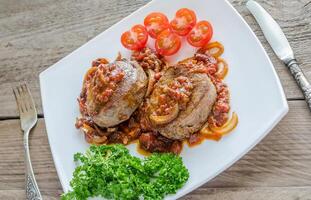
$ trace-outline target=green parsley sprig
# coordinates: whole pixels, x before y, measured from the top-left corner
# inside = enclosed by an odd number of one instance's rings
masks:
[[[138,199],[153,200],[163,199],[166,194],[173,194],[185,184],[189,177],[189,172],[183,164],[181,157],[170,153],[161,154],[155,153],[145,159],[141,159],[130,155],[129,150],[122,145],[115,145],[110,145],[92,146],[87,150],[85,154],[77,153],[74,156],[74,160],[79,163],[73,174],[73,178],[70,183],[72,190],[62,195],[61,200],[84,200],[90,197],[102,197],[106,199],[134,200]]]

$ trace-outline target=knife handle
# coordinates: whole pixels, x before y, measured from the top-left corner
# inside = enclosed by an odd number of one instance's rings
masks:
[[[286,64],[290,71],[293,76],[301,89],[304,95],[306,101],[311,112],[311,85],[310,83],[306,78],[304,74],[300,68],[298,64],[296,59],[292,59],[294,60],[291,60]]]

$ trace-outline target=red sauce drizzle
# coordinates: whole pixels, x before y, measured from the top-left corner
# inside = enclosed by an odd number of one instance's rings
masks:
[[[115,64],[108,64],[106,59],[98,59],[94,61],[93,60],[92,65],[93,65],[88,71],[85,76],[82,91],[78,99],[80,110],[82,114],[92,116],[96,115],[99,110],[91,111],[87,112],[86,105],[86,101],[87,95],[91,95],[94,97],[96,108],[98,108],[108,102],[113,93],[116,89],[118,84],[122,81],[125,75],[122,69],[117,68]]]

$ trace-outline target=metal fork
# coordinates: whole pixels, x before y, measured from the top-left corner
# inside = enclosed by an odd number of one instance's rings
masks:
[[[26,187],[26,200],[43,200],[41,195],[34,175],[32,166],[30,158],[29,148],[29,144],[28,139],[30,130],[34,127],[37,122],[37,113],[33,99],[28,88],[26,84],[23,84],[13,89],[14,96],[15,96],[18,108],[20,114],[21,128],[24,132],[24,141],[25,161],[25,165],[26,171],[25,175]]]

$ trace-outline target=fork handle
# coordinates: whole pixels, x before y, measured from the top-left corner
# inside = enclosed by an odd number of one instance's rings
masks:
[[[26,187],[26,200],[42,200],[42,197],[40,192],[34,175],[32,166],[30,158],[29,147],[28,137],[29,135],[29,130],[24,132],[24,142],[25,160],[25,167],[26,171],[25,175]]]
[[[294,60],[291,60],[287,63],[286,64],[290,71],[292,75],[295,79],[303,93],[304,96],[310,110],[311,112],[311,85],[310,83],[305,76],[298,64],[295,58]]]

